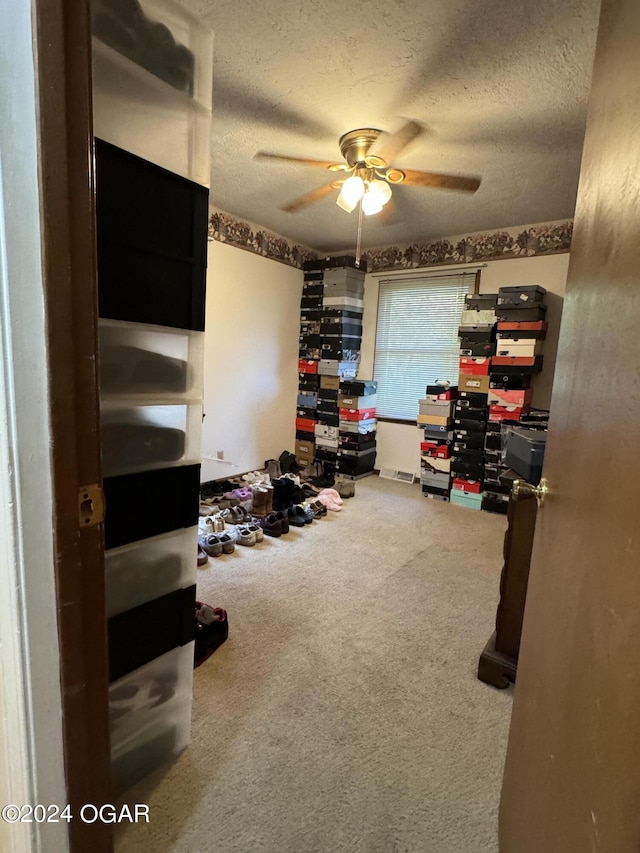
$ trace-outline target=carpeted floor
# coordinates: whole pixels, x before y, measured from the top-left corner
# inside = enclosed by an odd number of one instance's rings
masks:
[[[479,683],[475,676],[478,656],[494,626],[505,518],[424,499],[418,487],[372,477],[356,483],[356,497],[345,501],[344,510],[284,537],[213,561],[199,573],[199,598],[229,610],[230,640],[195,672],[192,746],[174,764],[152,775],[130,792],[126,800],[150,804],[150,824],[118,829],[116,853],[209,853],[495,853],[497,810],[512,696]]]

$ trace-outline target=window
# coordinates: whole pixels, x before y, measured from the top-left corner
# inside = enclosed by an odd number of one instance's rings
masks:
[[[379,287],[378,310],[374,368],[374,379],[378,381],[377,402],[378,417],[415,421],[419,399],[424,397],[426,385],[442,379],[457,385],[459,361],[458,329],[467,293],[473,292],[477,273],[473,272],[426,274],[422,277],[380,279]]]

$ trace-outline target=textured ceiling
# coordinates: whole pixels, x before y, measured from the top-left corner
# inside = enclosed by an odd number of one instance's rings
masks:
[[[331,174],[314,168],[252,161],[257,150],[340,161],[338,137],[352,128],[368,126],[394,131],[407,116],[425,123],[429,132],[407,148],[393,165],[409,168],[482,175],[483,183],[475,195],[414,187],[396,187],[397,222],[383,225],[379,217],[364,218],[363,247],[418,241],[448,235],[572,217],[574,209],[600,0],[372,0],[352,6],[336,0],[181,0],[183,6],[208,23],[215,32],[212,204],[320,251],[340,251],[355,246],[357,213],[347,214],[335,205],[333,195],[295,215],[281,211],[279,206],[331,179]]]

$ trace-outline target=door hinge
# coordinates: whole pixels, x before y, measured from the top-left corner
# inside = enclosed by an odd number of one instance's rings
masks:
[[[104,521],[105,511],[105,505],[104,494],[102,488],[98,483],[80,487],[78,491],[78,509],[79,527],[82,528],[98,525]]]

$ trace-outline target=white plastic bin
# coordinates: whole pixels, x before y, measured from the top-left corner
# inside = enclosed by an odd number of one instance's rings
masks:
[[[99,324],[99,357],[100,391],[102,399],[131,396],[137,401],[183,402],[202,399],[204,333],[136,323],[100,319]]]
[[[194,656],[194,642],[177,648],[111,684],[109,688],[109,710],[112,773],[117,794],[127,789],[160,765],[176,757],[188,746],[190,734]]]
[[[109,618],[178,589],[185,588],[196,582],[196,560],[198,527],[193,527],[140,541],[107,551],[105,557],[106,613]]]
[[[101,400],[101,427],[103,474],[109,476],[199,462],[202,418],[202,402],[195,402],[182,405],[146,404],[142,405],[126,404],[119,400]]]
[[[213,48],[213,33],[176,3],[165,0],[92,0],[94,135],[205,186],[209,186]]]

